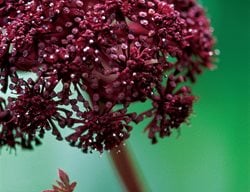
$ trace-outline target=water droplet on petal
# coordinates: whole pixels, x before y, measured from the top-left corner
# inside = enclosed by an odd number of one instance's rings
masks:
[[[215,55],[220,55],[220,50],[219,49],[215,49],[214,51]]]
[[[86,52],[91,48],[87,46],[87,48],[86,46],[83,50],[83,52]]]
[[[209,56],[213,56],[215,54],[211,51],[207,54],[209,54]]]

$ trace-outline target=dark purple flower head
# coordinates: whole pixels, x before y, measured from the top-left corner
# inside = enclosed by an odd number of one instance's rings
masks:
[[[31,149],[33,148],[32,144],[38,145],[41,143],[40,140],[36,134],[27,134],[21,129],[20,128],[16,118],[12,115],[10,110],[6,108],[6,106],[5,102],[3,98],[0,98],[0,131],[0,148],[4,146],[6,146],[12,149],[12,148],[16,149],[16,146],[20,146],[24,149]]]
[[[57,84],[57,80],[52,78],[53,79],[38,79],[36,82],[29,78],[26,82],[22,79],[18,79],[16,84],[11,84],[10,87],[11,89],[16,90],[17,98],[9,98],[10,102],[8,108],[11,112],[12,116],[16,119],[17,125],[23,133],[34,135],[38,132],[41,138],[44,134],[45,130],[52,130],[52,134],[56,136],[59,141],[63,139],[55,124],[55,122],[59,124],[60,127],[71,126],[74,120],[71,117],[73,113],[66,109],[59,107],[65,103],[58,98],[57,99],[57,94],[54,90]]]
[[[70,127],[75,131],[65,138],[74,146],[81,148],[85,152],[95,150],[101,151],[113,149],[128,138],[132,128],[130,122],[138,123],[146,117],[153,118],[146,128],[150,139],[155,143],[158,136],[163,137],[171,135],[171,129],[178,129],[181,123],[185,122],[192,110],[192,106],[195,99],[187,85],[188,80],[194,81],[197,74],[202,72],[203,67],[211,68],[214,42],[209,21],[206,17],[202,8],[193,0],[106,0],[84,1],[22,0],[16,1],[6,0],[0,2],[0,82],[1,96],[5,98],[8,91],[12,92],[8,99],[8,103],[2,98],[0,107],[0,146],[8,145],[14,148],[20,138],[30,145],[47,131],[51,130],[58,140],[64,139],[59,128]],[[143,102],[147,100],[152,102],[152,108],[138,114],[126,112],[130,104],[137,102]],[[22,71],[32,73],[32,78],[25,80]]]
[[[97,150],[101,152],[104,150],[109,150],[113,148],[121,143],[129,137],[129,132],[132,128],[128,123],[132,120],[131,118],[132,114],[126,114],[126,110],[122,109],[124,110],[119,110],[114,112],[110,112],[110,110],[106,110],[109,112],[104,112],[103,114],[97,113],[94,111],[87,111],[82,114],[83,119],[80,123],[81,125],[76,128],[74,133],[66,137],[66,140],[70,142],[74,146],[81,148],[84,152],[88,152],[90,148],[90,150]],[[106,106],[102,108],[106,109]]]

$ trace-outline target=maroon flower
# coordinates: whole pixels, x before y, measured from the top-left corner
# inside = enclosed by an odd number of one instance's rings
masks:
[[[176,63],[181,71],[187,69],[186,76],[190,78],[192,82],[195,81],[195,75],[202,72],[202,67],[213,68],[213,57],[212,57],[215,53],[213,47],[215,42],[212,33],[213,29],[210,26],[210,21],[207,19],[203,9],[200,5],[197,4],[195,0],[167,0],[168,3],[172,3],[175,5],[175,9],[180,12],[180,17],[185,20],[187,28],[188,35],[186,39],[190,45],[183,49],[183,53],[181,57],[178,57]]]
[[[157,132],[161,138],[171,135],[172,129],[176,129],[180,127],[181,123],[185,122],[192,110],[192,106],[195,99],[195,97],[191,95],[189,88],[185,86],[178,88],[178,84],[184,81],[183,76],[175,77],[171,75],[168,78],[167,83],[165,87],[160,84],[156,86],[156,92],[151,94],[152,104],[152,109],[149,110],[141,114],[137,117],[137,122],[143,120],[144,116],[153,117],[151,121],[145,129],[145,131],[148,131],[148,135],[152,140],[152,144],[157,142],[156,136]]]
[[[107,106],[103,107],[104,111],[101,115],[95,111],[90,111],[84,112],[82,116],[83,118],[80,126],[75,129],[75,132],[67,137],[65,138],[72,144],[70,145],[76,146],[80,148],[85,152],[96,150],[103,152],[103,150],[109,150],[117,146],[129,137],[129,132],[133,128],[127,123],[131,122],[133,115],[131,114],[127,114],[125,109],[112,112],[105,112],[106,107]]]
[[[95,150],[101,151],[112,149],[120,144],[129,137],[131,128],[130,121],[138,123],[146,116],[153,118],[146,129],[154,144],[158,133],[160,137],[169,136],[172,129],[178,129],[181,123],[185,122],[192,110],[192,106],[195,98],[186,84],[189,80],[194,81],[197,74],[202,72],[203,67],[211,68],[214,41],[211,28],[202,8],[193,0],[153,0],[149,1],[141,0],[113,0],[77,1],[21,0],[17,1],[8,0],[0,2],[0,84],[1,94],[12,91],[6,106],[1,98],[0,123],[0,144],[15,147],[19,138],[24,138],[29,145],[38,137],[42,137],[46,130],[50,130],[59,140],[64,139],[59,128],[69,127],[73,129],[73,133],[65,137],[71,144],[80,148],[85,152]],[[152,108],[140,114],[126,112],[129,105],[135,102],[144,102],[149,99],[152,103]],[[19,71],[33,72],[35,77],[24,81],[23,74]],[[163,82],[167,82],[164,87]]]
[[[15,98],[9,98],[10,102],[8,108],[11,112],[12,116],[16,119],[16,125],[22,132],[27,134],[34,135],[38,132],[40,137],[43,137],[45,130],[52,130],[52,134],[55,135],[58,140],[62,140],[63,139],[55,124],[58,123],[60,127],[64,128],[66,126],[72,126],[74,119],[71,117],[73,113],[66,109],[60,106],[66,103],[57,97],[57,94],[54,90],[57,84],[57,80],[53,78],[49,79],[38,78],[36,81],[29,79],[26,81],[18,78],[16,84],[11,84],[10,88],[14,90],[18,96]]]
[[[17,122],[15,117],[12,115],[10,110],[6,109],[5,100],[2,98],[0,98],[0,129],[0,149],[2,146],[6,146],[11,149],[16,149],[16,146],[19,146],[24,149],[32,149],[33,147],[32,146],[34,142],[36,144],[34,145],[39,145],[41,143],[39,138],[35,135],[29,134],[27,134],[21,130],[18,126],[18,122]]]

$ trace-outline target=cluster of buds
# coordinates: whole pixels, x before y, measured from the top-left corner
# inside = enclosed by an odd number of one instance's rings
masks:
[[[194,82],[197,76],[204,68],[212,68],[214,41],[209,21],[206,17],[203,9],[193,0],[56,0],[5,0],[0,2],[0,148],[4,146],[14,149],[18,146],[29,149],[35,144],[40,144],[40,140],[48,130],[59,140],[67,140],[71,145],[79,148],[85,152],[110,150],[124,142],[129,136],[132,129],[131,123],[139,123],[145,118],[152,118],[145,130],[154,144],[159,139],[170,135],[173,129],[178,129],[182,123],[186,121],[192,110],[192,106],[195,99],[187,85],[188,81]],[[131,112],[128,108],[132,103],[150,101],[153,105],[141,113]],[[72,130],[70,135],[62,136],[63,127]]]

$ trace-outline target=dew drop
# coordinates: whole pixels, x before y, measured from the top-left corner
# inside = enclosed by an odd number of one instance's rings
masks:
[[[64,57],[64,59],[68,59],[69,58],[69,54],[65,54]]]
[[[83,50],[83,52],[86,52],[91,48],[87,46],[87,48],[86,46]]]
[[[55,57],[53,54],[49,56],[50,59],[54,59]]]
[[[220,55],[220,50],[219,49],[215,49],[214,51],[215,55]]]
[[[174,4],[170,4],[169,6],[170,8],[174,8]]]

